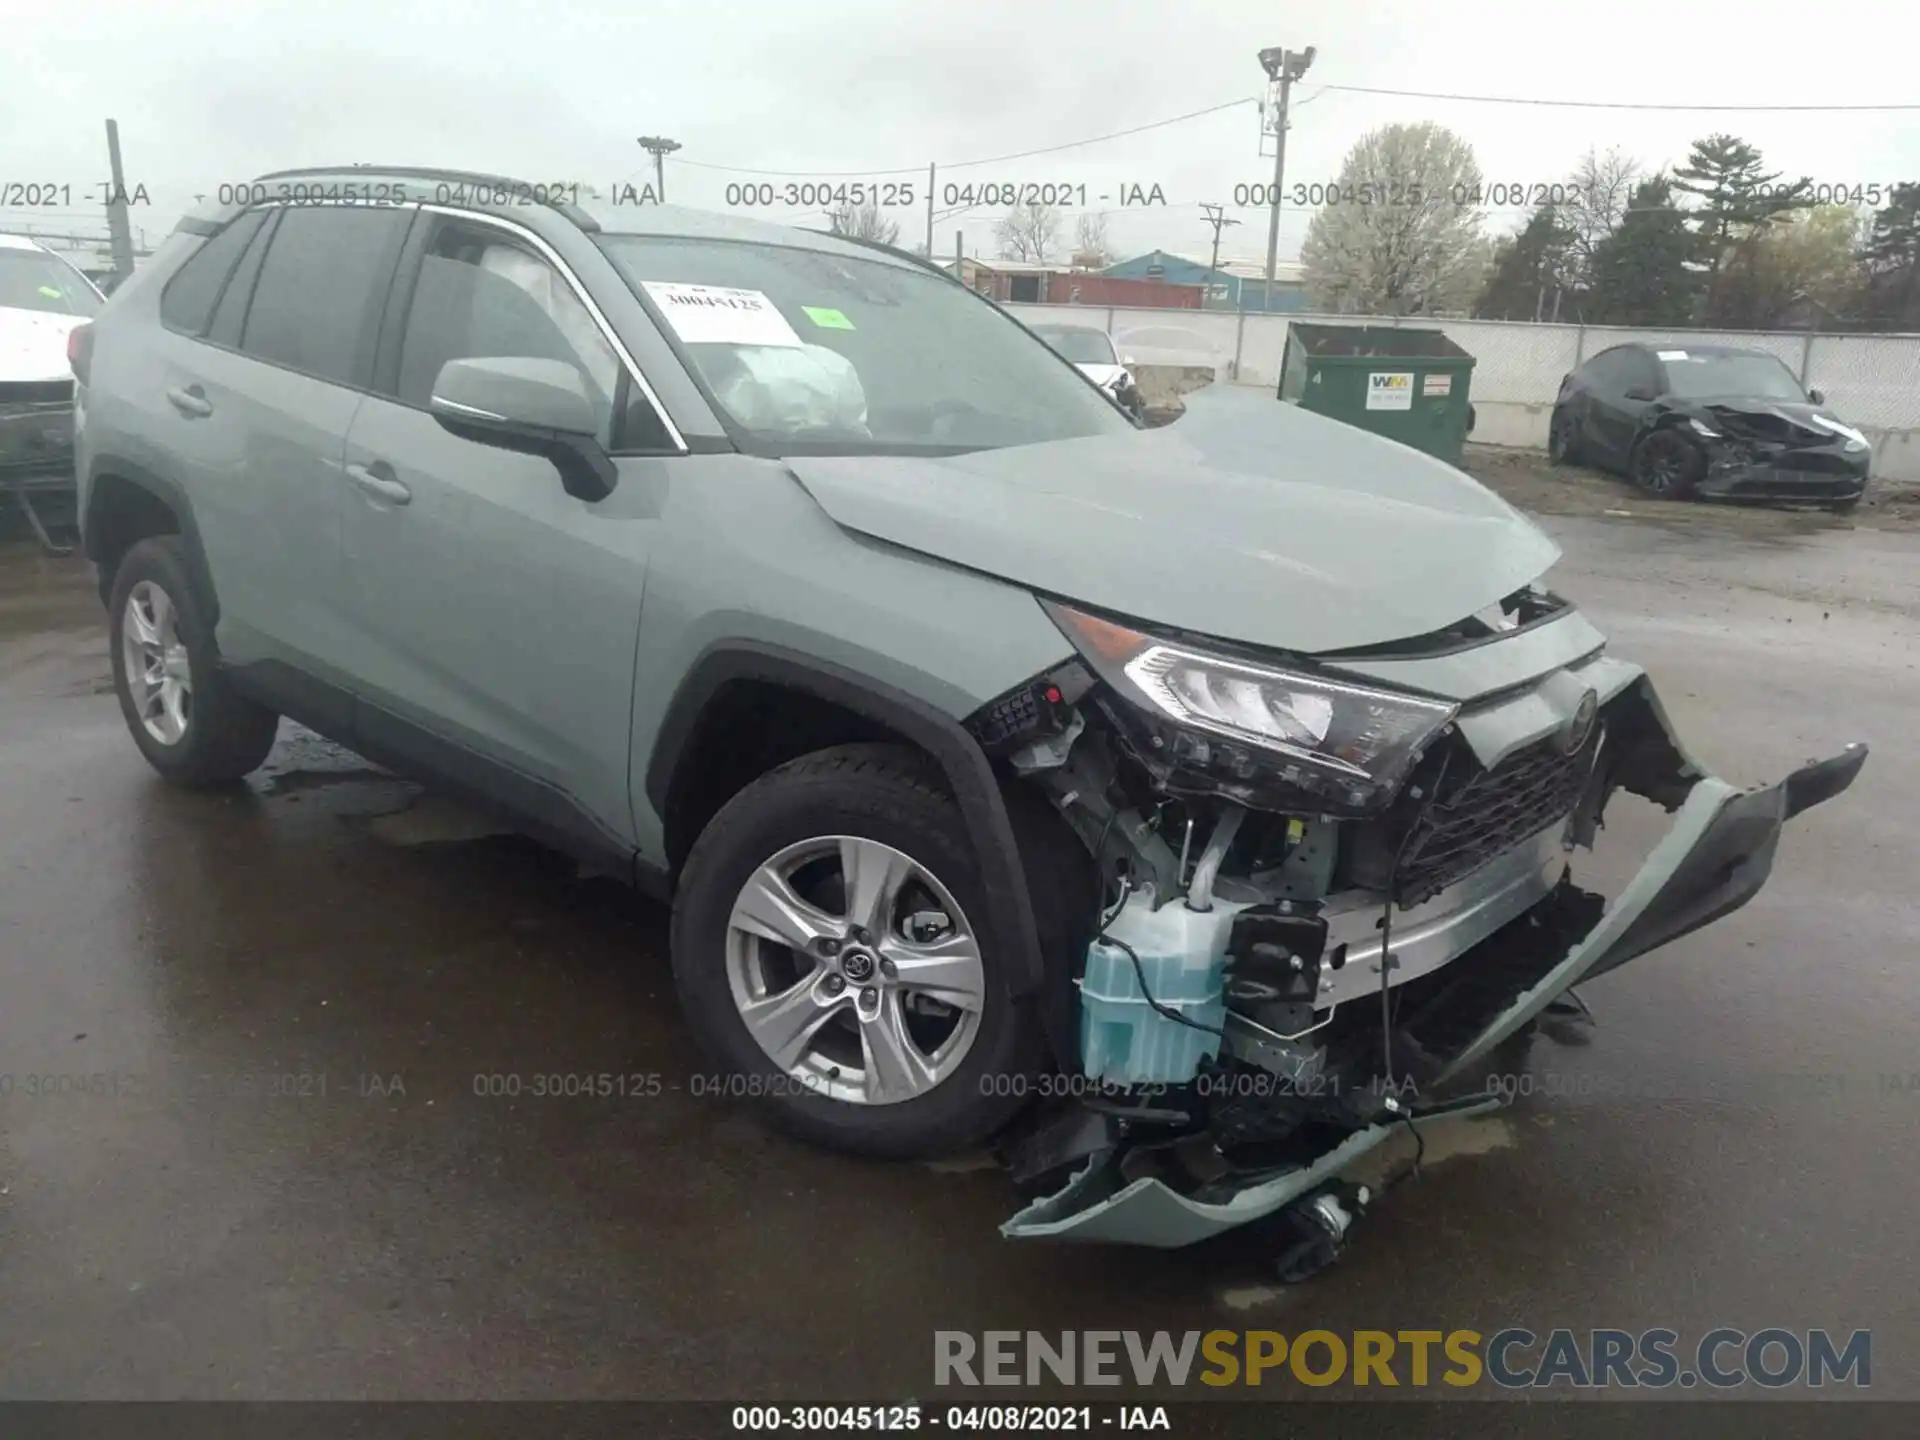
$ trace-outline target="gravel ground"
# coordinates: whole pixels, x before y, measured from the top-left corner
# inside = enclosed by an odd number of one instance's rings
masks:
[[[1541,514],[1640,518],[1730,527],[1742,533],[1772,533],[1783,530],[1870,528],[1907,531],[1920,530],[1920,487],[1881,481],[1872,482],[1861,505],[1852,515],[1842,517],[1814,508],[1702,501],[1665,501],[1650,499],[1623,478],[1583,466],[1550,466],[1544,451],[1468,444],[1463,468],[1520,509]]]

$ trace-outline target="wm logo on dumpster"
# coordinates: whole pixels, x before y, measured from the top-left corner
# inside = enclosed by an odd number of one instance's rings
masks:
[[[1376,372],[1368,374],[1367,410],[1411,410],[1413,394],[1413,374],[1409,372]]]

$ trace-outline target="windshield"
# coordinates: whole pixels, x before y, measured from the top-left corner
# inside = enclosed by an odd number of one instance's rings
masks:
[[[1117,363],[1111,340],[1105,332],[1084,327],[1045,325],[1031,326],[1034,333],[1064,358],[1077,364],[1100,364],[1109,365]]]
[[[81,273],[51,253],[35,250],[0,248],[0,307],[38,311],[71,316],[94,316],[104,303]]]
[[[680,237],[600,235],[597,241],[686,351],[729,420],[769,453],[940,453],[1005,447],[1128,431],[1131,423],[1021,325],[949,279],[893,263],[770,244]]]
[[[1692,355],[1675,359],[1669,351],[1661,356],[1668,379],[1668,393],[1678,398],[1751,397],[1805,403],[1807,396],[1791,372],[1775,358],[1764,355]]]

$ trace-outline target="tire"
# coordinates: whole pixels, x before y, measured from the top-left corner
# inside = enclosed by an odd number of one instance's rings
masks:
[[[275,740],[279,716],[235,692],[220,667],[210,625],[189,576],[180,539],[170,535],[140,540],[125,553],[115,574],[109,600],[110,651],[116,694],[133,739],[153,768],[169,781],[191,789],[234,783],[262,764]],[[143,643],[136,614],[151,639]]]
[[[1557,466],[1581,464],[1581,453],[1571,417],[1566,411],[1556,409],[1550,420],[1548,443],[1548,455],[1550,463]]]
[[[678,992],[692,1030],[725,1077],[720,1089],[755,1099],[772,1122],[797,1136],[836,1150],[890,1159],[929,1158],[969,1148],[988,1140],[1022,1107],[1045,1051],[1037,1006],[1014,1002],[983,931],[988,905],[963,818],[932,763],[904,746],[851,745],[818,752],[782,765],[741,790],[705,827],[683,867],[672,917],[672,962]],[[978,961],[971,985],[978,1009],[950,1006],[953,1018],[921,1015],[921,1028],[905,1036],[921,1068],[898,1064],[898,1039],[914,1001],[906,967],[875,978],[892,955],[911,965],[914,950],[899,929],[904,909],[870,910],[866,944],[850,929],[845,841],[855,844],[857,866],[886,852],[914,869],[894,903],[947,913],[953,925],[939,943],[960,948],[970,934]],[[762,894],[769,871],[791,882],[784,898],[801,895],[809,908],[783,911],[778,929],[797,944],[775,943],[771,926],[754,935],[735,923],[753,910],[735,904]],[[788,1037],[781,1062],[748,1025],[750,1007],[764,1017],[759,1034]],[[769,1024],[776,1002],[784,1015],[805,1017],[781,1033]],[[844,935],[846,947],[833,956],[814,954],[822,937],[829,948]],[[880,995],[873,1019],[864,1018],[869,993]],[[876,1041],[895,1062],[874,1063]],[[891,1084],[890,1076],[911,1074],[919,1083]]]
[[[1629,472],[1636,486],[1655,498],[1679,500],[1691,497],[1706,468],[1705,456],[1696,445],[1675,430],[1655,430],[1636,443],[1630,457]]]

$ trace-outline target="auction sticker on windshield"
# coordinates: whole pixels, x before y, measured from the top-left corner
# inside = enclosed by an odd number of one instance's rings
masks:
[[[1387,372],[1369,374],[1366,408],[1370,410],[1411,410],[1413,396],[1413,375],[1409,372]]]
[[[803,343],[790,324],[762,291],[681,283],[646,281],[644,287],[678,337],[686,343],[714,343],[738,345],[800,347]]]

